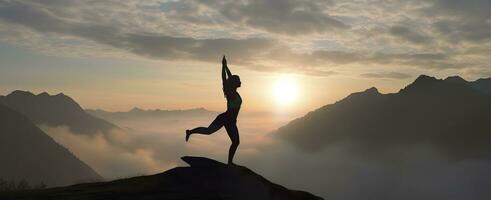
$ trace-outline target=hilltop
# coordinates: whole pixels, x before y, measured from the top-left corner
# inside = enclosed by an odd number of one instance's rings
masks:
[[[0,194],[0,198],[5,199],[34,199],[55,200],[59,199],[68,200],[74,199],[81,200],[104,199],[116,199],[120,200],[133,199],[143,199],[147,200],[158,199],[186,200],[190,199],[203,200],[231,199],[242,200],[320,200],[321,198],[306,192],[291,190],[271,182],[246,167],[234,165],[234,166],[227,165],[211,159],[199,157],[183,157],[182,160],[189,164],[189,167],[177,167],[162,173],[148,176],[143,176],[106,182],[80,184],[66,187],[10,193]]]

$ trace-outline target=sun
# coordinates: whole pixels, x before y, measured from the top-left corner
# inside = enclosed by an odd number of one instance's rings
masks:
[[[278,105],[283,106],[294,104],[298,97],[298,84],[296,80],[292,77],[288,76],[281,76],[279,77],[278,77],[273,86],[272,93],[273,97]]]

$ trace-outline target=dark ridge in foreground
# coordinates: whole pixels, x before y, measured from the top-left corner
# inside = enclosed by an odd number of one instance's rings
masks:
[[[290,190],[284,187],[271,182],[247,168],[242,166],[230,166],[211,159],[199,157],[186,157],[181,158],[191,167],[177,167],[159,174],[148,176],[143,176],[107,182],[91,183],[81,184],[65,187],[0,194],[0,199],[44,199],[49,200],[61,199],[66,200],[75,199],[79,200],[106,199],[116,199],[120,200],[133,199],[141,199],[150,200],[155,199],[178,200],[190,199],[199,200],[215,200],[226,199],[249,200],[265,200],[269,199],[280,200],[318,200],[323,199],[306,192]]]

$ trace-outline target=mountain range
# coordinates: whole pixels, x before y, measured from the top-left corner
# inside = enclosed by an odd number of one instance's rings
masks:
[[[421,75],[415,81],[396,93],[388,94],[380,94],[376,88],[371,88],[362,92],[354,93],[336,103],[324,106],[301,117],[276,130],[274,135],[291,143],[306,151],[311,152],[319,151],[331,145],[343,143],[351,143],[353,147],[363,153],[375,155],[380,152],[398,148],[425,144],[432,146],[452,159],[491,159],[491,122],[491,79],[480,79],[476,81],[467,81],[457,76],[442,79]]]
[[[27,117],[5,106],[0,105],[0,178],[4,180],[12,180],[17,181],[24,180],[31,184],[38,184],[43,183],[49,186],[58,186],[72,184],[87,181],[101,180],[101,178],[98,174],[64,147],[55,142],[54,140],[41,130]]]
[[[60,126],[67,126],[73,133],[80,134],[84,134],[88,135],[100,132],[104,133],[108,132],[112,129],[118,128],[117,126],[106,121],[95,117],[85,112],[80,105],[71,98],[61,93],[54,95],[50,95],[45,92],[35,95],[31,92],[17,90],[5,96],[0,96],[0,103],[26,116],[37,125]]]
[[[146,110],[136,107],[126,112],[112,112],[106,111],[99,109],[86,109],[85,111],[90,114],[97,117],[107,120],[111,121],[118,120],[131,120],[136,119],[157,118],[176,118],[183,117],[190,118],[208,116],[216,115],[217,112],[207,110],[203,108],[199,108],[182,110],[163,110],[159,109],[151,110]]]

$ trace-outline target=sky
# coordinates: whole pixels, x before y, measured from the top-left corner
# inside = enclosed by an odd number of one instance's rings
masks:
[[[491,12],[491,2],[487,0],[415,0],[411,1],[399,0],[244,0],[240,1],[188,0],[175,1],[161,0],[136,1],[98,0],[69,1],[65,0],[0,0],[0,93],[4,95],[16,89],[54,93],[62,92],[74,98],[85,108],[99,108],[112,111],[128,110],[136,106],[149,109],[180,109],[202,107],[213,110],[225,109],[220,80],[220,60],[222,55],[227,55],[232,72],[240,75],[243,83],[240,92],[244,100],[243,111],[259,111],[306,112],[341,99],[351,93],[375,86],[383,93],[396,92],[423,73],[441,78],[452,75],[459,75],[469,80],[491,76]],[[277,102],[283,95],[292,98],[290,102]],[[283,82],[291,88],[278,87]]]

